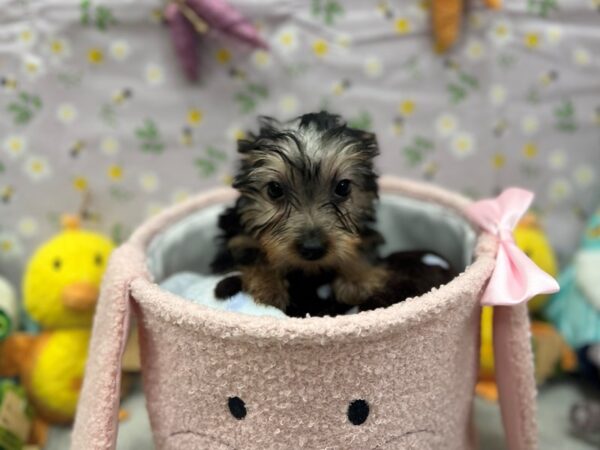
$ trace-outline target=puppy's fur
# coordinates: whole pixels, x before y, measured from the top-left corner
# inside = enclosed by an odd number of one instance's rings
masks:
[[[277,307],[285,311],[290,306],[289,287],[290,279],[298,280],[298,276],[330,278],[336,300],[349,306],[363,303],[385,285],[388,275],[384,268],[377,265],[377,246],[384,240],[372,227],[375,217],[375,203],[378,197],[377,176],[374,171],[373,158],[379,154],[375,136],[371,133],[350,128],[337,115],[322,112],[304,115],[284,124],[267,117],[260,118],[260,131],[239,143],[241,166],[232,184],[241,194],[234,206],[227,209],[218,220],[222,235],[221,247],[211,267],[216,273],[236,269],[241,271],[243,288],[259,302]],[[300,316],[303,309],[296,304],[294,308]]]

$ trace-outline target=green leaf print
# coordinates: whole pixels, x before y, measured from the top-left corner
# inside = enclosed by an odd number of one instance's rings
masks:
[[[403,148],[403,153],[409,166],[414,167],[418,165],[423,162],[426,156],[435,150],[434,142],[422,136],[416,136],[410,144]]]
[[[95,24],[99,30],[104,31],[111,25],[116,25],[116,20],[113,14],[110,9],[105,6],[98,6],[96,9],[96,13]]]
[[[109,190],[109,193],[111,197],[118,201],[125,202],[132,200],[134,196],[134,194],[130,191],[118,186],[111,186]]]
[[[124,242],[127,238],[130,233],[126,226],[120,223],[115,223],[110,230],[110,235],[114,243],[118,245]]]
[[[528,12],[535,14],[541,17],[546,18],[551,11],[558,11],[558,4],[556,0],[528,0],[527,5]]]
[[[102,121],[104,122],[109,126],[113,128],[116,126],[117,119],[116,116],[116,111],[114,107],[110,104],[103,104],[99,114]]]
[[[320,18],[328,25],[333,25],[336,19],[344,14],[344,11],[340,3],[334,0],[312,0],[311,7],[311,12],[313,17]]]
[[[215,160],[221,161],[225,161],[227,159],[226,154],[225,152],[221,150],[211,146],[209,146],[206,151],[207,155],[211,158]]]
[[[81,0],[80,7],[80,21],[82,25],[89,25],[91,20],[90,17],[90,12],[91,4],[90,0]]]
[[[564,132],[574,132],[577,128],[575,117],[575,110],[573,104],[571,100],[567,100],[562,103],[554,110],[554,114],[556,121],[555,126],[557,130]]]
[[[36,95],[24,92],[20,92],[16,100],[7,105],[7,111],[12,115],[14,124],[23,125],[29,123],[37,112],[42,108],[42,101],[40,97]]]
[[[153,120],[149,119],[145,119],[143,126],[140,127],[135,130],[135,134],[138,139],[141,151],[148,153],[159,154],[163,152],[165,146],[161,138],[160,132]]]
[[[348,127],[363,130],[371,130],[372,126],[372,118],[369,112],[363,110],[357,117],[353,118],[348,121]]]
[[[249,83],[243,91],[234,94],[234,99],[238,104],[241,113],[245,114],[254,111],[261,100],[268,98],[269,92],[267,86],[254,83]]]
[[[91,0],[80,0],[80,23],[85,26],[94,26],[101,31],[106,31],[111,26],[117,23],[116,19],[113,14],[112,10],[106,6],[102,5],[94,6]]]
[[[0,161],[0,174],[3,174],[5,172],[6,168],[3,162]]]
[[[211,175],[215,172],[216,168],[216,164],[212,161],[208,160],[209,159],[197,158],[194,163],[203,177],[207,177]]]
[[[464,100],[467,96],[467,92],[464,88],[459,85],[455,84],[450,84],[446,86],[450,96],[450,100],[452,104],[457,104]]]
[[[194,164],[198,170],[200,176],[204,177],[208,177],[214,174],[220,164],[227,160],[227,156],[224,151],[217,148],[209,145],[205,151],[205,156],[195,159]]]

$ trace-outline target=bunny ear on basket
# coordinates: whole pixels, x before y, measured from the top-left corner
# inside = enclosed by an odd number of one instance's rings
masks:
[[[482,305],[509,306],[526,302],[538,294],[549,294],[559,291],[559,286],[556,280],[541,269],[516,245],[513,236],[514,229],[533,201],[534,194],[526,190],[514,188],[506,190],[495,199],[487,199],[473,203],[467,210],[469,217],[484,230],[496,236],[499,243],[495,267],[482,298]]]
[[[164,15],[169,28],[175,51],[184,72],[190,81],[198,80],[200,36],[213,29],[254,47],[267,49],[268,45],[260,36],[255,27],[238,11],[223,0],[172,0],[166,6]]]

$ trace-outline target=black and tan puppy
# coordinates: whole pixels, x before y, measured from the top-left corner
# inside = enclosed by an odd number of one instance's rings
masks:
[[[260,118],[260,132],[240,142],[241,166],[232,184],[241,194],[234,206],[226,210],[219,220],[222,236],[222,245],[212,265],[213,271],[220,272],[236,269],[241,271],[243,288],[258,302],[271,305],[288,312],[291,307],[299,316],[303,311],[310,312],[311,305],[298,305],[289,295],[290,283],[302,284],[315,278],[324,283],[330,280],[336,302],[348,305],[361,305],[387,283],[388,275],[384,268],[375,264],[377,260],[376,248],[383,240],[372,227],[375,219],[375,204],[378,197],[377,176],[374,171],[373,160],[379,153],[374,134],[350,128],[336,115],[322,112],[304,115],[290,122],[282,123],[267,117]]]

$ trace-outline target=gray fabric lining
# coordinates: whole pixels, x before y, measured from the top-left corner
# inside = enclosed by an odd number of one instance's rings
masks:
[[[455,269],[462,271],[471,261],[476,238],[475,232],[463,218],[453,211],[440,205],[397,195],[383,194],[378,209],[378,228],[387,240],[381,250],[384,256],[394,251],[423,249],[436,252],[449,260]],[[216,205],[193,213],[157,235],[150,243],[147,254],[149,268],[157,283],[176,272],[187,271],[209,273],[209,265],[215,254],[217,233],[216,218],[223,209],[223,205]]]

